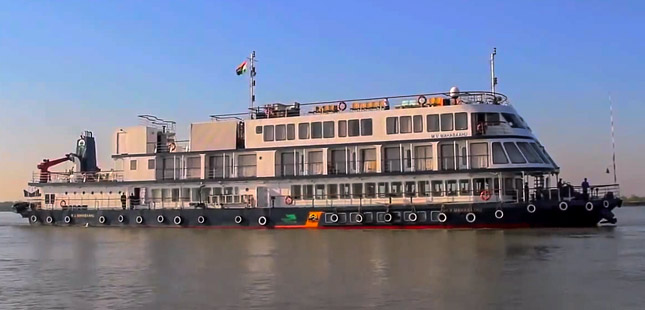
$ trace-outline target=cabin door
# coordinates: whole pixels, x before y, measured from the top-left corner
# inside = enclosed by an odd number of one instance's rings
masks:
[[[268,189],[265,187],[257,187],[256,197],[257,201],[257,207],[262,208],[267,208],[269,205],[269,200]]]
[[[441,170],[455,170],[455,146],[452,142],[448,144],[441,144],[440,148]]]

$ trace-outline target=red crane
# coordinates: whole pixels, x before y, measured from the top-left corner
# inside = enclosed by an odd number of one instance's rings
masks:
[[[73,161],[74,154],[69,153],[71,154],[66,154],[65,157],[59,158],[54,160],[44,159],[41,163],[37,165],[37,167],[40,171],[40,183],[47,183],[49,180],[50,173],[48,169],[54,166],[67,161]]]

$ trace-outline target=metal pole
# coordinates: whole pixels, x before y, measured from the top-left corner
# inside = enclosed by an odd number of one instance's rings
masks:
[[[497,81],[495,75],[495,67],[494,60],[496,53],[496,48],[494,48],[493,51],[490,56],[490,60],[491,80],[491,91],[495,96],[496,91],[496,87]]]
[[[255,100],[255,90],[254,92],[255,86],[255,77],[256,73],[254,64],[255,60],[255,51],[253,51],[250,58],[251,68],[249,75],[250,77],[250,113],[254,112],[253,111]]]
[[[613,107],[611,99],[611,97],[609,94],[610,115],[611,130],[612,146],[612,154],[613,170],[614,184],[618,183],[617,182],[616,169],[616,160],[615,143],[614,130],[613,111]]]

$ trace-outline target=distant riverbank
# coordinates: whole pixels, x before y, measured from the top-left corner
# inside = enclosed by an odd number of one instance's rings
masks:
[[[5,211],[12,211],[12,206],[14,202],[0,202],[0,212]]]

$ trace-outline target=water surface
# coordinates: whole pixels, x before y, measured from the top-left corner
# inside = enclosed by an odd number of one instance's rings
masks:
[[[645,208],[626,207],[616,211],[620,226],[613,228],[513,230],[423,230],[413,231],[367,230],[279,230],[275,231],[251,230],[100,228],[30,226],[16,214],[0,212],[0,309],[216,309],[373,309],[548,309],[644,309],[645,299]]]

